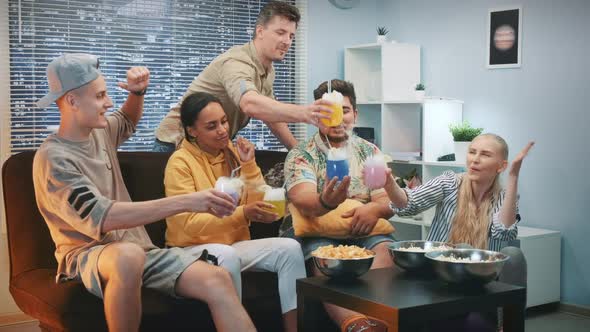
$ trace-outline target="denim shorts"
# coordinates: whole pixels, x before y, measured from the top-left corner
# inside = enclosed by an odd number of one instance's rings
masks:
[[[160,139],[155,139],[154,146],[153,144],[152,152],[173,152],[177,149],[174,143],[165,142],[158,140]]]

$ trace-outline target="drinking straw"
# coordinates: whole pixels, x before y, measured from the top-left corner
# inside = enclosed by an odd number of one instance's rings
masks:
[[[328,91],[328,93],[331,93],[332,89],[331,91],[331,79],[327,81]],[[326,139],[326,141],[330,149],[332,149],[332,147],[327,136],[328,135],[324,135]]]
[[[233,178],[236,173],[242,166],[241,165],[237,167],[231,171],[230,178]]]
[[[332,147],[327,136],[328,135],[324,135],[324,136],[326,139],[327,144],[330,150],[331,148],[332,150]]]

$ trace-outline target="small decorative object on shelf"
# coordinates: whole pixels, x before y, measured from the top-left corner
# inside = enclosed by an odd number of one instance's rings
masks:
[[[389,31],[387,28],[383,27],[378,27],[377,30],[377,42],[379,43],[383,43],[387,41],[387,39],[386,35],[387,35]]]
[[[451,161],[455,161],[455,155],[453,152],[452,154],[448,154],[441,156],[437,158],[437,161],[442,161],[446,162]]]
[[[483,128],[475,128],[470,125],[467,121],[463,121],[462,123],[454,125],[452,124],[448,126],[453,137],[455,149],[455,160],[458,162],[466,162],[467,151],[470,143],[474,138],[482,133]]]
[[[423,100],[425,96],[425,88],[424,84],[420,83],[418,83],[415,87],[415,91],[416,99],[419,100]]]
[[[396,177],[395,180],[400,187],[400,188],[404,188],[413,189],[421,185],[422,184],[420,179],[418,176],[417,170],[415,167],[414,169],[404,176],[400,177]]]

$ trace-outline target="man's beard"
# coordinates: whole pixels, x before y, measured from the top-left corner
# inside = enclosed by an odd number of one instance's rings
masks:
[[[341,143],[346,142],[349,138],[352,132],[352,130],[346,130],[343,136],[339,136],[335,137],[336,136],[327,135],[328,140],[332,143]]]

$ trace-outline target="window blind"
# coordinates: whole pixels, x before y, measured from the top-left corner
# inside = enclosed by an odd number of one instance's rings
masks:
[[[10,152],[14,153],[37,148],[49,133],[53,132],[59,124],[59,111],[55,105],[44,109],[36,108],[35,102],[49,91],[45,72],[47,64],[54,58],[65,52],[86,52],[99,56],[102,72],[106,79],[109,93],[117,109],[124,103],[127,93],[116,86],[118,81],[124,81],[128,67],[139,65],[147,66],[151,71],[150,88],[146,96],[143,116],[134,135],[122,146],[121,150],[150,150],[154,140],[154,131],[172,105],[176,104],[194,78],[217,56],[235,45],[241,45],[251,40],[257,15],[267,1],[259,0],[105,0],[101,1],[77,0],[9,0],[10,87]],[[306,0],[289,0],[301,10],[302,16],[294,43],[284,61],[275,64],[276,77],[274,87],[277,100],[290,103],[306,103],[306,52]],[[238,133],[256,144],[258,149],[279,150],[284,148],[261,121],[251,120],[248,126]],[[298,141],[305,138],[307,127],[303,124],[289,124]]]

